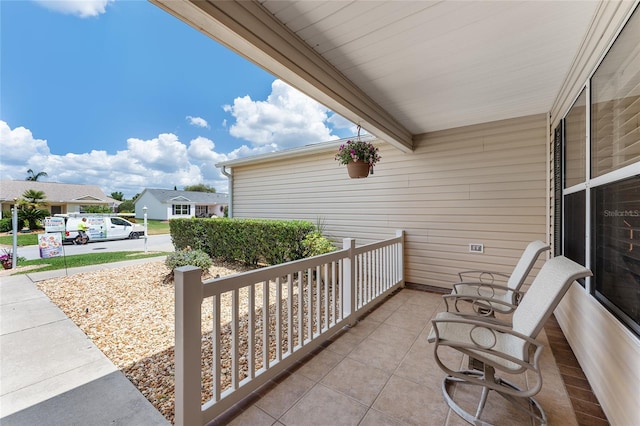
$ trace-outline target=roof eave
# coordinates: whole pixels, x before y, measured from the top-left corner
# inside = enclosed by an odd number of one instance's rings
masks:
[[[149,0],[153,3],[242,56],[285,81],[347,119],[361,126],[369,132],[386,141],[404,152],[413,151],[412,134],[366,94],[272,15],[258,1],[242,1],[234,0],[219,2],[179,0]]]
[[[340,145],[353,138],[345,138],[336,140],[307,145],[286,150],[251,156],[220,162],[215,164],[216,168],[227,167],[233,167],[251,164],[256,164],[274,161],[281,159],[287,159],[306,156],[313,154],[337,149]],[[378,140],[375,136],[369,135],[360,136],[362,140],[374,142]]]

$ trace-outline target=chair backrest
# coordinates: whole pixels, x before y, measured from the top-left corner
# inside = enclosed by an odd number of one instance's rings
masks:
[[[533,338],[536,338],[570,286],[576,279],[591,276],[592,272],[587,268],[563,256],[560,256],[547,260],[536,277],[513,314],[512,322],[513,330]]]
[[[538,240],[536,240],[529,243],[515,267],[507,282],[507,285],[510,289],[518,291],[524,283],[529,273],[533,267],[539,256],[543,252],[550,249],[550,246],[543,242]]]

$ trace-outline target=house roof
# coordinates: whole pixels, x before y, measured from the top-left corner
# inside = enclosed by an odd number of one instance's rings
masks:
[[[4,180],[0,182],[0,201],[5,202],[13,202],[14,199],[22,198],[23,193],[28,190],[42,191],[45,195],[48,203],[67,203],[100,204],[119,205],[121,202],[105,195],[103,191],[96,185],[68,184],[66,183],[14,180]]]
[[[228,194],[222,193],[212,193],[192,191],[187,191],[160,189],[146,188],[140,196],[135,201],[140,200],[142,196],[145,192],[148,193],[158,200],[163,203],[186,202],[191,202],[199,204],[221,204],[228,203]]]
[[[551,111],[581,47],[595,22],[595,13],[607,3],[593,0],[577,1],[351,1],[297,1],[293,0],[227,1],[149,0],[155,4],[280,78],[376,136],[405,151],[411,150],[414,136],[423,133]]]
[[[335,150],[342,144],[353,138],[344,138],[335,140],[302,146],[275,152],[256,155],[220,162],[215,164],[216,167],[231,167],[249,164],[254,164],[267,162],[283,158],[291,158],[308,155],[314,153]],[[377,140],[373,135],[365,135],[360,137],[360,140],[373,142]]]

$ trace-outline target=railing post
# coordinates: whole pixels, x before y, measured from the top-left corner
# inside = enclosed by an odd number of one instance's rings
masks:
[[[203,288],[201,277],[201,269],[193,266],[185,266],[174,269],[175,293],[175,426],[198,426],[203,424],[201,405],[201,311]]]
[[[356,310],[356,288],[355,271],[356,265],[354,252],[355,246],[355,239],[351,238],[345,238],[343,241],[343,249],[349,249],[349,255],[343,259],[343,278],[344,282],[343,287],[343,309],[344,317],[350,326],[355,325],[356,321],[354,314]]]
[[[400,280],[401,282],[400,286],[403,288],[405,287],[404,274],[404,252],[403,254],[404,246],[404,230],[396,230],[396,236],[401,238],[400,244],[398,244],[397,253],[397,262],[396,269],[397,273],[396,280]]]

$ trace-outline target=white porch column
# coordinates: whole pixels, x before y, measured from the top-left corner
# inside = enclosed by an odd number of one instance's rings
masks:
[[[403,254],[404,246],[404,234],[405,234],[404,230],[396,230],[396,236],[401,238],[400,244],[398,246],[396,256],[397,254],[397,264],[396,279],[401,281],[401,287],[403,288],[405,287],[404,274],[404,252]]]
[[[355,246],[355,239],[351,238],[345,238],[343,241],[343,249],[349,249],[349,255],[343,261],[343,273],[342,277],[344,281],[343,288],[344,293],[343,298],[343,309],[344,317],[347,319],[350,326],[355,325],[356,319],[354,315],[356,308],[356,292],[355,271],[356,265],[354,252]]]
[[[174,269],[175,291],[175,425],[180,426],[199,426],[203,424],[203,419],[201,407],[201,309],[203,289],[201,278],[201,269],[191,266],[185,266]]]

